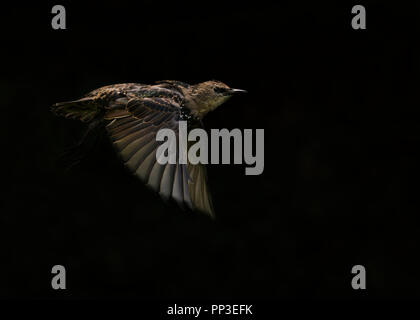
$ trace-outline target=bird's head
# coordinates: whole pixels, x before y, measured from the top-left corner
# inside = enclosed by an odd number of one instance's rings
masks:
[[[212,80],[204,82],[194,85],[190,86],[185,94],[188,102],[189,99],[191,103],[187,103],[187,105],[195,115],[201,118],[210,111],[212,111],[225,102],[231,97],[236,94],[241,93],[246,93],[246,91],[241,89],[234,89],[219,81]]]

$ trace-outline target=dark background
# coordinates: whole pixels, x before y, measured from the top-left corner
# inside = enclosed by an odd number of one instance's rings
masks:
[[[420,296],[416,280],[419,266],[416,216],[419,212],[419,99],[420,69],[419,30],[420,6],[414,2],[388,4],[379,1],[280,1],[276,3],[207,1],[161,3],[154,1],[75,4],[72,0],[3,8],[1,21],[2,69],[0,78],[3,187],[0,220],[0,296],[4,298],[129,298],[178,300],[207,299],[228,299],[252,301],[287,298],[403,298]],[[57,161],[59,154],[80,138],[84,124],[55,117],[48,109],[53,103],[77,98],[89,91],[107,84],[129,82],[151,83],[164,79],[174,79],[192,83],[216,78],[233,87],[247,89],[250,94],[234,98],[206,117],[206,128],[265,128],[265,170],[261,176],[245,176],[244,165],[209,165],[209,181],[218,218],[213,222],[205,216],[183,212],[173,203],[165,204],[125,170],[106,137],[83,163],[69,171]],[[51,267],[57,264],[65,265],[67,272],[67,291],[51,290]],[[360,263],[367,269],[367,291],[351,289],[351,267]],[[54,4],[63,4],[67,11],[67,30],[53,30],[51,9]],[[357,4],[365,5],[367,12],[367,30],[353,30],[351,8]]]

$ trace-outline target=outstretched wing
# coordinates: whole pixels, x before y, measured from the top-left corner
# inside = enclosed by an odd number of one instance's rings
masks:
[[[179,124],[183,109],[178,95],[175,99],[167,93],[165,88],[159,88],[159,96],[154,96],[149,92],[148,96],[141,97],[134,95],[130,95],[126,98],[116,102],[105,114],[105,119],[112,121],[106,127],[114,145],[128,168],[152,189],[158,192],[165,199],[173,198],[182,208],[185,204],[193,210],[198,210],[213,216],[214,212],[207,184],[206,169],[204,165],[200,164],[195,165],[189,164],[160,164],[156,159],[158,147],[164,142],[156,140],[157,132],[163,128],[173,129],[177,138],[177,155],[179,155]]]

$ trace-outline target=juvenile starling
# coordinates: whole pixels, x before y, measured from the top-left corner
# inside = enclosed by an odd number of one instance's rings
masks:
[[[213,110],[226,101],[237,92],[247,92],[239,89],[233,89],[218,81],[209,81],[193,85],[177,81],[160,81],[153,85],[148,85],[132,83],[118,84],[102,87],[87,94],[80,99],[53,105],[52,110],[55,114],[88,123],[91,128],[103,122],[106,126],[106,130],[126,166],[138,177],[152,189],[158,192],[163,199],[173,198],[181,207],[185,205],[194,210],[214,216],[214,211],[207,183],[206,170],[205,165],[200,163],[195,165],[188,162],[184,164],[161,164],[156,161],[156,149],[164,142],[156,141],[156,133],[163,128],[173,129],[178,137],[179,121],[186,120],[189,129],[202,127],[202,119],[208,112]]]

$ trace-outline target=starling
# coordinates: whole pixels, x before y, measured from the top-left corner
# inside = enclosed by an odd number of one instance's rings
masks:
[[[208,112],[213,110],[226,101],[233,95],[246,90],[234,89],[219,81],[208,81],[193,85],[178,81],[167,80],[158,82],[153,85],[148,85],[133,83],[116,84],[99,88],[74,101],[53,104],[52,111],[57,115],[79,120],[89,124],[89,129],[103,123],[115,148],[128,168],[149,187],[160,194],[163,199],[173,198],[181,207],[187,206],[193,210],[205,213],[213,217],[214,211],[211,198],[207,184],[207,178],[205,165],[200,163],[194,165],[190,163],[160,164],[156,159],[156,151],[163,142],[156,141],[156,135],[159,130],[165,128],[172,129],[178,135],[179,121],[187,121],[189,129],[203,127],[202,119]]]

